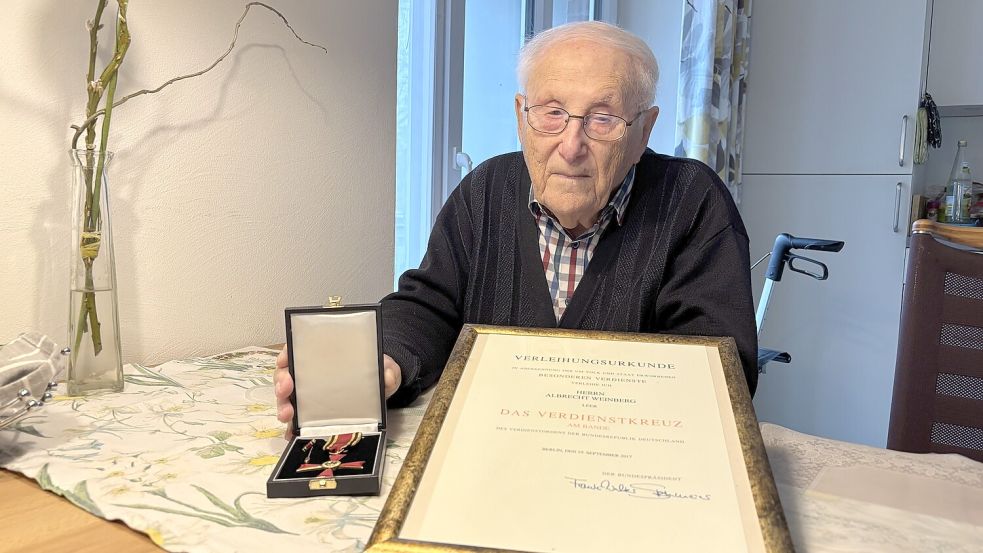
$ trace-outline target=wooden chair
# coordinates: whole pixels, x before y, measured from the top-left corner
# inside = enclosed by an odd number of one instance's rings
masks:
[[[913,224],[903,302],[897,360],[887,448],[912,452],[958,453],[983,462],[983,254],[972,250],[983,250],[983,228],[945,225],[919,219]]]

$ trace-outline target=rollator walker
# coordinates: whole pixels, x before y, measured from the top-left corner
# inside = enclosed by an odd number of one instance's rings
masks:
[[[781,281],[787,264],[789,270],[806,275],[820,281],[828,279],[828,269],[825,264],[817,260],[793,253],[793,250],[806,250],[832,252],[839,252],[843,247],[845,242],[822,239],[796,237],[783,232],[777,236],[772,249],[750,267],[753,269],[770,256],[770,258],[761,295],[756,311],[756,325],[758,338],[760,339],[771,297],[775,284]],[[758,373],[765,373],[765,366],[772,361],[786,363],[791,362],[791,356],[788,352],[764,348],[758,348]]]

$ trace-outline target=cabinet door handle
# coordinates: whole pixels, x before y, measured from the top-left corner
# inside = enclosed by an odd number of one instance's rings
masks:
[[[896,186],[895,210],[895,214],[893,230],[896,234],[899,230],[901,207],[901,195],[903,186],[902,182],[898,182]]]
[[[900,140],[899,157],[899,166],[904,166],[904,160],[905,142],[907,130],[908,115],[906,113],[902,118],[902,123]]]

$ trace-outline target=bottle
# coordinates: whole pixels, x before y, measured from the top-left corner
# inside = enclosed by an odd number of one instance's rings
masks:
[[[966,140],[960,140],[955,158],[945,193],[945,222],[959,224],[967,224],[973,222],[969,217],[970,206],[972,202],[972,181],[971,168],[965,158]]]

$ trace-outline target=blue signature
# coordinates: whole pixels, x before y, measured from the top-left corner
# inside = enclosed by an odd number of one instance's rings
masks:
[[[614,482],[608,479],[597,481],[592,481],[567,476],[566,478],[575,489],[579,490],[620,494],[632,497],[646,499],[678,499],[702,501],[711,501],[711,494],[703,493],[681,492],[669,489],[665,485],[652,483],[628,483]]]

